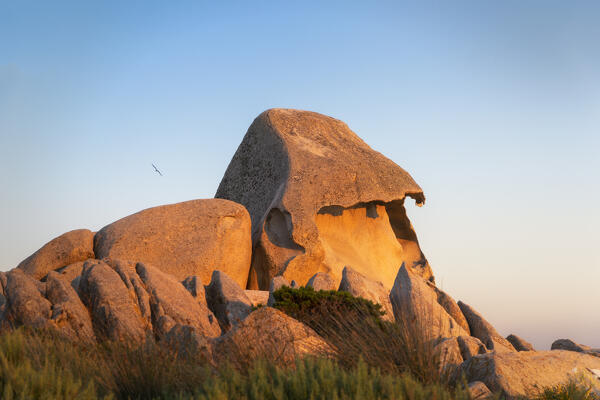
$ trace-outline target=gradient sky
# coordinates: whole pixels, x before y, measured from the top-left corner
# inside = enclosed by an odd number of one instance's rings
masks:
[[[408,211],[440,286],[454,297],[475,306],[502,334],[517,333],[541,348],[548,348],[554,339],[565,337],[600,348],[600,5],[596,2],[520,1],[488,2],[362,2],[233,2],[216,6],[212,2],[82,1],[0,1],[0,270],[9,270],[49,240],[72,228],[98,229],[115,220],[148,207],[192,199],[212,197],[231,158],[253,118],[270,107],[309,109],[342,119],[369,144],[409,171],[428,195],[425,208],[408,207]],[[149,164],[154,163],[165,173],[161,179]]]

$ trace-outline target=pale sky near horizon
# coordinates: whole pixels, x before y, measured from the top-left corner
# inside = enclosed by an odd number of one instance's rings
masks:
[[[148,207],[192,199],[213,197],[224,171],[253,118],[270,107],[308,109],[341,119],[370,145],[409,171],[424,190],[428,200],[423,208],[407,207],[422,247],[433,268],[438,284],[455,298],[474,306],[505,336],[512,332],[547,350],[554,339],[567,338],[600,348],[600,3],[576,1],[434,2],[302,2],[295,5],[272,2],[150,2],[0,1],[0,270],[9,270],[55,236],[76,228],[98,229],[122,217]],[[152,169],[153,162],[165,173],[161,179]]]

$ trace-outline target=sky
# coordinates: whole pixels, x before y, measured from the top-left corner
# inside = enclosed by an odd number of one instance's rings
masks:
[[[9,270],[54,237],[78,227],[97,230],[118,219],[148,207],[199,198],[212,198],[227,166],[253,119],[267,108],[282,107],[316,111],[343,120],[370,145],[409,171],[428,196],[425,207],[406,207],[441,289],[478,309],[504,336],[514,332],[544,350],[557,338],[567,338],[600,348],[600,23],[600,3],[544,1],[294,2],[107,1],[103,2],[0,0],[0,270]],[[153,171],[152,162],[165,174],[162,178]]]

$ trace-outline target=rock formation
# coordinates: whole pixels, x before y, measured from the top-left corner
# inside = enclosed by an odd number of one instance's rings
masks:
[[[341,280],[342,269],[347,265],[372,280],[382,282],[387,288],[391,288],[399,266],[404,262],[419,276],[433,280],[433,274],[419,246],[416,235],[406,215],[404,204],[406,196],[412,197],[419,205],[425,202],[423,191],[406,171],[379,153],[373,150],[341,121],[313,112],[284,109],[271,109],[258,116],[250,127],[227,169],[215,197],[232,200],[245,206],[251,215],[254,250],[248,288],[267,290],[273,276],[282,275],[289,281],[294,280],[303,286],[317,272],[327,272],[337,281]]]
[[[213,270],[218,269],[224,271],[245,289],[248,277],[251,255],[250,218],[245,208],[230,201],[215,199],[195,200],[147,209],[121,219],[101,229],[96,235],[94,241],[94,254],[97,259],[108,258],[147,263],[182,280],[191,275],[198,275],[204,284],[208,284]]]
[[[342,274],[342,279],[339,286],[339,291],[345,291],[351,294],[355,297],[361,297],[371,301],[382,306],[381,310],[385,312],[383,320],[394,321],[394,312],[390,300],[389,291],[379,282],[372,281],[359,273],[348,267],[344,267]]]
[[[535,351],[532,344],[528,342],[520,337],[513,334],[510,335],[506,337],[506,338],[508,342],[510,342],[517,351]]]
[[[311,277],[307,283],[306,287],[312,287],[315,291],[324,290],[336,290],[339,286],[332,277],[328,274],[324,272],[318,272]]]
[[[206,297],[208,305],[215,315],[223,332],[226,332],[239,323],[250,313],[253,305],[251,301],[246,295],[244,290],[231,278],[221,271],[217,270],[213,272],[210,283],[206,288]]]
[[[21,262],[17,267],[27,274],[32,276],[36,279],[41,279],[49,272],[68,265],[94,257],[93,245],[94,233],[86,229],[78,229],[66,233],[52,240],[43,246],[33,254]]]

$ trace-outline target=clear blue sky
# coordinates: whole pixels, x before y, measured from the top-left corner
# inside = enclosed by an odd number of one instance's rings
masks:
[[[119,218],[150,206],[213,196],[228,163],[253,118],[268,107],[284,107],[314,110],[343,120],[368,143],[408,170],[424,189],[428,199],[425,208],[408,210],[441,287],[480,310],[503,334],[517,333],[543,349],[560,336],[600,347],[600,18],[598,2],[518,1],[490,2],[327,2],[229,2],[154,2],[0,1],[0,269],[10,269],[54,236],[75,228],[97,229]],[[153,162],[165,173],[162,179],[152,171]]]

